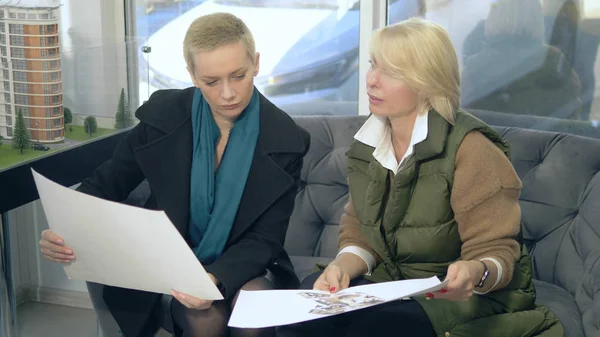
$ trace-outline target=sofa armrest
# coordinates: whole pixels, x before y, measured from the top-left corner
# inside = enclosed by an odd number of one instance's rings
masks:
[[[585,337],[600,336],[600,248],[594,248],[585,259],[579,286],[576,291],[575,298],[581,312],[585,335]]]

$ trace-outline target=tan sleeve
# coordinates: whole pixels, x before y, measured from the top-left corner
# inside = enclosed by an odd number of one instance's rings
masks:
[[[454,181],[451,197],[451,205],[454,211],[462,243],[461,260],[484,260],[490,271],[490,275],[483,289],[475,289],[480,292],[503,289],[512,279],[514,265],[520,254],[520,248],[516,238],[520,230],[521,213],[518,199],[522,186],[521,182],[510,161],[503,152],[481,133],[476,131],[468,134],[463,141],[457,153]],[[500,280],[497,265],[492,260],[499,262],[502,270]]]
[[[371,247],[366,239],[360,229],[360,222],[356,214],[353,202],[350,197],[344,208],[344,212],[341,218],[338,239],[338,251],[350,246],[357,246],[369,252],[375,259],[377,264],[381,263],[381,259],[375,251]]]

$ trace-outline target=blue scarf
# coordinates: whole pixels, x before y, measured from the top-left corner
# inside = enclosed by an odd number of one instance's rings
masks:
[[[227,145],[217,173],[215,173],[215,151],[220,135],[220,131],[215,121],[210,108],[199,89],[195,90],[192,107],[193,147],[193,155],[191,171],[190,202],[190,225],[189,230],[195,254],[202,264],[209,264],[215,261],[222,253],[234,222],[253,159],[255,148],[259,133],[259,95],[255,87],[249,104],[236,121],[230,133]]]

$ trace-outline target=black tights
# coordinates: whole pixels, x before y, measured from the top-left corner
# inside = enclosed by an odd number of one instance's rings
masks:
[[[209,309],[201,310],[188,309],[174,298],[171,303],[171,312],[176,330],[183,330],[183,337],[274,337],[275,333],[274,328],[256,329],[248,329],[230,328],[227,326],[232,308],[235,306],[239,292],[238,292],[231,302],[227,301],[215,301]],[[242,290],[252,291],[253,290],[269,290],[274,288],[269,280],[264,277],[259,277],[250,281],[243,286]]]

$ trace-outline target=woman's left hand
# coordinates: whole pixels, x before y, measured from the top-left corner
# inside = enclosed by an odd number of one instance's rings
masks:
[[[204,310],[209,308],[212,304],[213,300],[204,300],[194,297],[190,295],[178,292],[174,290],[172,292],[172,296],[187,308],[189,309]]]
[[[427,296],[437,299],[445,299],[455,301],[467,302],[473,294],[474,285],[478,283],[484,271],[483,264],[479,261],[457,261],[449,266],[446,278],[449,281],[447,287],[439,291],[432,294],[427,294]]]
[[[204,310],[209,309],[214,301],[212,300],[204,300],[173,290],[172,291],[172,296],[187,308],[189,309]],[[218,285],[219,283],[215,276],[209,273],[209,276],[215,285]]]

